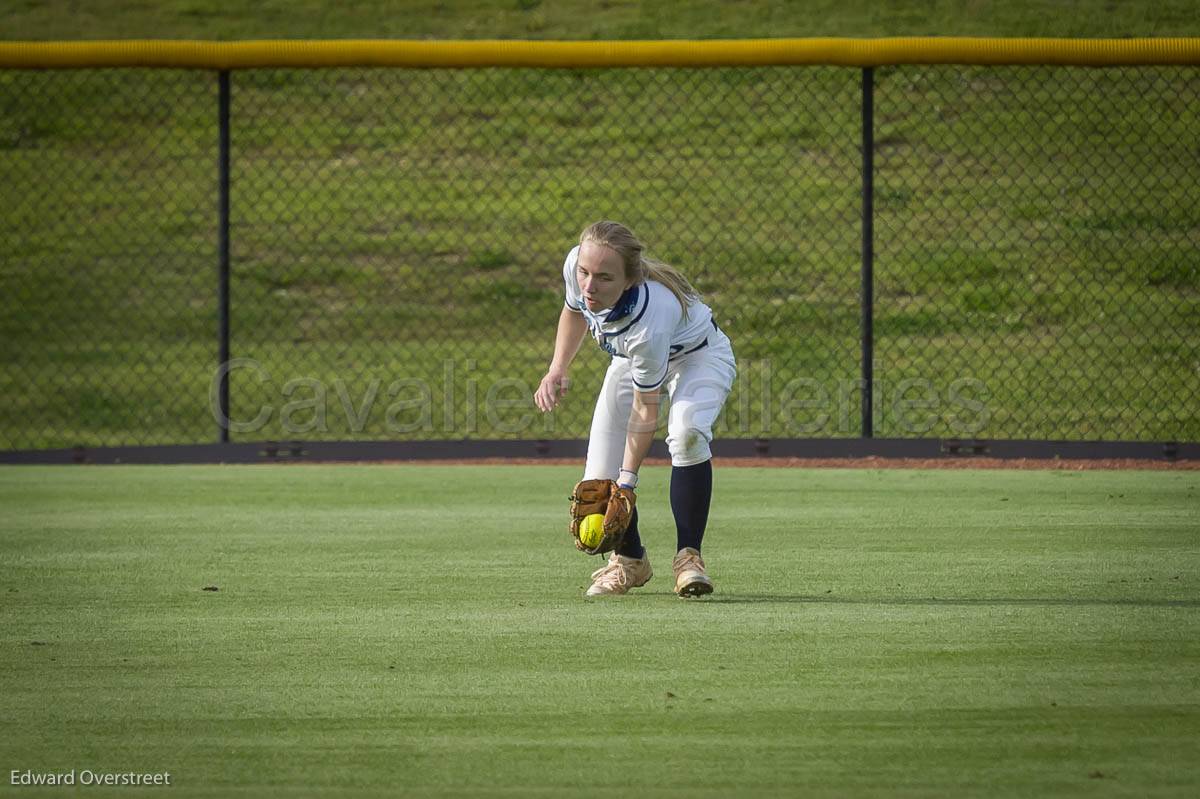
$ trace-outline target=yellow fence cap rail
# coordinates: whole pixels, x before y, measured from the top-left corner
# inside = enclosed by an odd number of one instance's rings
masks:
[[[398,67],[437,68],[524,67],[558,68],[831,65],[864,67],[896,64],[1051,65],[1106,66],[1129,65],[1200,65],[1200,38],[1098,39],[922,38],[863,39],[823,38],[757,39],[752,40],[564,41],[273,40],[224,42],[165,40],[0,43],[0,68],[63,69],[113,67],[181,68],[222,70],[271,67],[315,68],[334,67]]]

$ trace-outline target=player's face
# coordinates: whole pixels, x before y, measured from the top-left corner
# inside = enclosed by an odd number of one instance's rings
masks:
[[[612,308],[631,283],[625,278],[623,265],[617,253],[605,246],[587,240],[581,246],[577,262],[577,280],[589,310],[597,312]]]

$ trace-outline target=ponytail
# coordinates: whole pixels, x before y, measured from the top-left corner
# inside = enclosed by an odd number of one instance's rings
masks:
[[[700,300],[700,294],[680,271],[670,265],[653,258],[642,256],[641,261],[641,271],[644,279],[653,280],[662,284],[670,290],[681,306],[684,320],[688,319],[688,308],[691,302]]]

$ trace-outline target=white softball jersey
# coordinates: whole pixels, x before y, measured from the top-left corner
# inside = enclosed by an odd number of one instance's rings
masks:
[[[566,306],[582,314],[594,339],[612,358],[593,417],[584,478],[616,479],[622,462],[629,419],[635,390],[647,392],[665,387],[670,398],[667,443],[674,466],[689,466],[711,459],[712,429],[736,378],[736,364],[729,339],[716,325],[710,308],[700,300],[690,301],[686,318],[678,300],[668,287],[651,279],[628,289],[611,309],[594,314],[587,308],[577,281],[578,246],[571,250],[563,265]]]

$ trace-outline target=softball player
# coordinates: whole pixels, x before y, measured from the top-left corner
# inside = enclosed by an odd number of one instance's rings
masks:
[[[677,553],[674,559],[675,594],[694,597],[714,590],[700,552],[710,505],[712,486],[711,450],[712,428],[736,377],[736,363],[729,339],[716,325],[711,311],[685,277],[672,267],[644,255],[642,244],[626,226],[605,220],[587,227],[563,264],[566,303],[559,317],[553,360],[533,397],[542,412],[550,412],[569,391],[568,368],[588,331],[612,357],[593,416],[583,479],[606,478],[636,490],[639,471],[656,431],[663,389],[669,397],[667,441],[672,463],[670,501],[677,529]],[[604,567],[594,571],[587,596],[623,594],[650,581],[652,570],[638,531],[636,507],[623,542]]]

